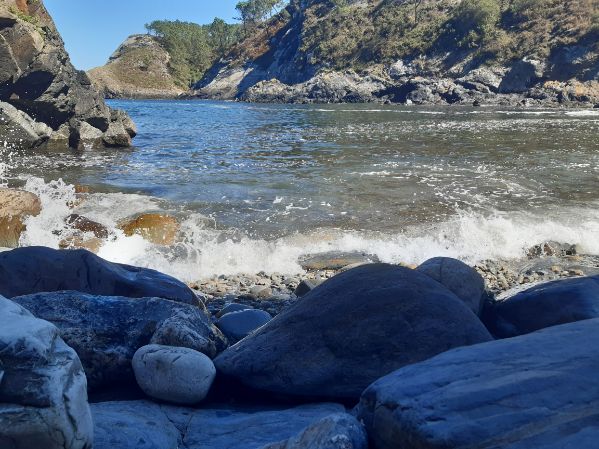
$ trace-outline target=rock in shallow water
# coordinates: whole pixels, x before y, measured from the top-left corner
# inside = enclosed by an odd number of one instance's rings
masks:
[[[357,398],[371,382],[403,366],[421,361],[452,348],[489,341],[493,338],[470,309],[448,289],[423,274],[406,268],[382,264],[370,264],[340,274],[316,288],[260,329],[223,353],[214,360],[218,371],[252,388],[290,395]]]
[[[56,324],[62,337],[77,353],[81,359],[91,388],[134,381],[131,363],[134,353],[141,347],[151,343],[190,348],[213,357],[226,347],[226,340],[219,330],[212,325],[207,315],[196,307],[158,298],[132,298],[94,296],[72,291],[66,292],[44,293],[12,298],[15,302],[23,306],[38,317]]]
[[[39,198],[32,193],[24,191],[4,188],[0,188],[0,247],[10,248],[14,248],[18,246],[21,234],[25,229],[24,220],[29,216],[37,216],[41,211],[41,203]]]
[[[350,416],[344,415],[345,408],[336,404],[315,404],[286,409],[282,408],[238,408],[224,407],[199,410],[153,404],[145,401],[130,402],[111,402],[92,404],[91,408],[96,426],[94,449],[179,449],[256,449],[269,448],[354,449],[366,449],[361,444],[365,439],[362,427]],[[333,445],[340,441],[356,445]],[[280,445],[288,440],[289,446]],[[301,446],[302,441],[312,443]]]
[[[467,449],[593,448],[599,436],[599,389],[596,385],[596,374],[599,369],[599,318],[556,327],[519,337],[452,350],[427,361],[403,368],[375,382],[364,392],[357,410],[358,416],[365,424],[375,449],[392,449],[410,447],[433,449]]]
[[[77,354],[61,339],[55,326],[45,321],[36,318],[23,308],[7,299],[0,296],[0,447],[8,449],[91,449],[93,434],[93,426],[87,399],[86,379]]]
[[[187,348],[157,345],[147,345],[137,350],[132,360],[132,364],[136,379],[138,384],[147,395],[153,398],[177,404],[196,404],[202,401],[208,393],[216,375],[216,371],[211,359],[200,352]]]
[[[496,304],[490,316],[488,325],[497,336],[503,338],[521,335],[552,326],[589,319],[599,318],[599,276],[562,280],[541,284],[524,291]]]
[[[58,250],[42,247],[26,247],[0,253],[0,293],[8,298],[42,292],[52,292],[66,290],[72,290],[96,295],[111,296],[121,296],[138,298],[145,297],[157,297],[185,303],[197,305],[199,302],[194,292],[183,283],[171,277],[153,270],[112,263],[105,260],[85,250]]]

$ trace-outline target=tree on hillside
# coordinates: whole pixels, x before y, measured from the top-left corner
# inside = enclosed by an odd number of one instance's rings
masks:
[[[279,9],[283,7],[286,1],[282,0],[245,0],[237,3],[236,8],[240,15],[238,19],[242,21],[243,26],[246,32],[253,28],[265,20],[273,16]]]

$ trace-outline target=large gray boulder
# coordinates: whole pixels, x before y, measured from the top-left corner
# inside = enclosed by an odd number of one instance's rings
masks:
[[[134,353],[143,346],[150,344],[185,347],[201,352],[212,358],[226,347],[226,340],[219,330],[212,325],[208,316],[197,307],[158,298],[145,298],[133,299],[121,297],[111,297],[93,296],[78,292],[64,292],[44,293],[12,298],[16,303],[24,307],[36,316],[51,322],[57,326],[63,339],[77,352],[85,369],[91,389],[126,382],[135,382],[131,365]]]
[[[28,147],[36,147],[41,145],[49,139],[53,131],[50,127],[43,123],[37,122],[24,112],[20,111],[10,104],[0,101],[0,136],[2,136],[2,143],[14,148],[14,147],[24,145]]]
[[[551,328],[523,336],[452,350],[427,361],[401,369],[375,382],[363,393],[356,413],[365,425],[375,449],[391,449],[412,447],[432,449],[457,449],[594,448],[599,437],[599,389],[596,378],[599,367],[599,318]]]
[[[310,292],[267,324],[216,358],[215,363],[218,371],[252,388],[290,395],[357,398],[371,382],[403,366],[421,361],[452,348],[489,341],[492,337],[476,316],[450,291],[424,274],[406,268],[382,264],[369,264],[341,273]]]
[[[0,447],[4,449],[90,449],[93,441],[93,427],[87,399],[86,378],[76,353],[63,342],[55,326],[37,318],[20,306],[5,298],[0,297]]]
[[[344,407],[336,404],[317,404],[288,408],[235,408],[224,406],[208,409],[191,409],[153,404],[145,401],[128,402],[108,402],[91,405],[95,426],[95,449],[260,449],[265,447],[295,449],[305,448],[316,449],[365,449],[363,428],[353,418],[344,414]],[[281,443],[289,440],[289,446],[281,446]],[[300,445],[304,442],[312,442],[312,445]],[[341,441],[346,445],[334,445]]]
[[[498,337],[511,337],[528,333],[541,329],[567,323],[595,318],[599,318],[599,276],[562,280],[541,284],[519,293],[503,301],[496,304],[490,316],[489,326]]]
[[[207,396],[216,375],[216,371],[212,361],[209,357],[193,349],[152,344],[143,347],[137,350],[132,359],[132,365],[138,385],[149,396],[156,399],[177,404],[187,404],[191,405],[199,403]]]
[[[108,146],[129,146],[135,133],[121,113],[116,113],[107,107],[99,93],[93,88],[87,75],[73,67],[60,36],[42,1],[2,0],[0,4],[0,95],[0,101],[8,103],[37,122],[47,126],[43,129],[31,122],[34,133],[27,132],[27,126],[16,133],[26,132],[30,136],[19,143],[24,148],[38,145],[48,138],[48,129],[55,144],[78,147],[87,143],[83,131],[92,127],[100,132],[98,143]],[[11,120],[17,127],[23,121],[19,120]]]
[[[460,261],[455,259],[442,257],[439,257],[428,260],[416,268],[416,270],[432,278],[445,286],[464,302],[475,314],[479,315],[484,304],[485,292],[485,282],[481,275],[471,267]]]
[[[94,295],[111,296],[120,296],[136,298],[149,297],[158,297],[180,302],[197,305],[199,301],[194,292],[183,283],[171,277],[153,270],[108,262],[86,250],[58,250],[42,247],[26,247],[0,253],[0,294],[9,298],[36,293],[73,290]]]

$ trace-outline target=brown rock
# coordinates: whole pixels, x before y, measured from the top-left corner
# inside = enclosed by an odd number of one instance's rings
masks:
[[[100,249],[103,244],[103,240],[99,238],[95,237],[90,238],[86,238],[81,235],[75,235],[66,238],[59,242],[59,249],[85,249],[96,254],[98,253]]]
[[[25,229],[24,219],[29,216],[37,216],[41,211],[41,202],[37,196],[29,192],[2,188],[0,191],[0,247],[16,248],[18,245],[21,234]]]
[[[132,220],[127,222],[120,227],[127,236],[140,235],[145,239],[153,243],[163,245],[171,245],[175,243],[180,226],[176,219],[172,216],[160,214],[143,214]]]
[[[78,214],[72,214],[65,219],[66,223],[72,228],[80,231],[86,233],[93,233],[96,238],[100,239],[104,239],[108,238],[108,229],[103,225]]]

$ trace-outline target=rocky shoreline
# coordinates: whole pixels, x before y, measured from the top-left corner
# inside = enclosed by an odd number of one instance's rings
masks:
[[[314,268],[305,278],[271,275],[269,288],[266,275],[220,278],[221,285],[255,284],[244,298],[208,294],[204,282],[195,293],[180,281],[155,271],[110,263],[85,250],[54,250],[37,246],[0,252],[0,444],[9,448],[82,449],[88,448],[223,449],[233,447],[252,449],[379,449],[429,447],[488,448],[553,447],[576,443],[577,447],[590,449],[597,435],[593,419],[599,409],[599,397],[586,379],[595,372],[599,290],[599,275],[581,276],[565,263],[569,261],[599,271],[599,258],[575,254],[576,246],[548,242],[530,250],[532,264],[562,262],[561,268],[542,274],[540,269],[514,281],[520,288],[508,290],[498,302],[492,284],[503,276],[511,284],[510,271],[502,264],[485,263],[473,268],[453,259],[434,258],[416,267],[382,264],[363,254],[329,254],[303,259],[305,265]],[[296,291],[269,313],[263,310],[281,285]],[[506,409],[498,415],[493,408]]]

